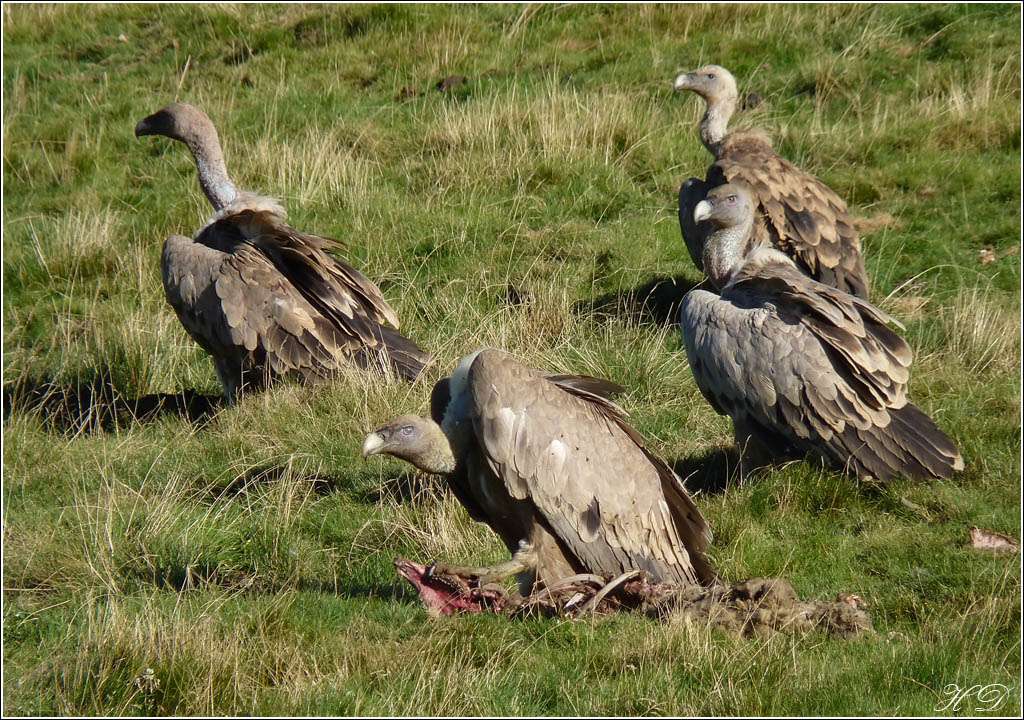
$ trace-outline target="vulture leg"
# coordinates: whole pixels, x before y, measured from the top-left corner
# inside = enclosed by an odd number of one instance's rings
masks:
[[[261,391],[267,387],[271,378],[271,374],[268,368],[258,365],[249,365],[237,357],[222,357],[214,357],[215,371],[223,388],[226,401],[229,406],[233,406],[244,393]]]
[[[450,574],[465,577],[475,578],[479,585],[494,583],[519,574],[533,570],[537,567],[537,555],[532,545],[521,540],[519,547],[510,560],[490,566],[476,567],[467,567],[453,566],[434,562],[428,569],[428,575],[441,574]]]
[[[232,406],[236,403],[242,384],[242,371],[240,365],[235,359],[222,356],[214,356],[214,362],[216,373],[224,391],[224,395],[228,406]]]
[[[739,476],[743,478],[753,471],[772,465],[775,459],[780,455],[781,447],[773,447],[775,443],[770,442],[756,425],[745,420],[739,419],[734,419],[733,424],[735,442],[739,458]]]

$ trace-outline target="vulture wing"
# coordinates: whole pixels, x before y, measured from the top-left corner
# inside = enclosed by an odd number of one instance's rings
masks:
[[[864,301],[807,278],[794,268],[780,265],[756,268],[756,260],[748,264],[720,296],[701,289],[691,291],[681,304],[680,319],[685,347],[698,386],[718,412],[762,428],[859,475],[885,479],[901,474],[923,477],[947,477],[963,463],[953,442],[920,410],[907,402],[907,382],[912,353],[906,343],[885,325],[891,318]]]
[[[726,138],[717,160],[708,171],[708,188],[729,182],[741,182],[750,187],[760,204],[764,221],[773,244],[788,255],[809,275],[816,280],[863,298],[868,297],[868,280],[864,267],[860,240],[844,201],[821,181],[800,169],[776,153],[766,139],[755,133],[734,132]]]
[[[167,298],[191,336],[217,359],[248,356],[256,363],[265,363],[270,371],[279,375],[294,371],[311,380],[338,368],[341,350],[357,350],[357,340],[343,332],[319,313],[274,266],[264,255],[251,245],[241,244],[230,254],[179,236],[173,236],[164,245],[164,279]]]
[[[625,413],[610,400],[623,392],[625,388],[606,379],[583,375],[549,375],[545,378],[554,383],[567,392],[590,400],[594,402],[605,403],[615,408],[621,414]]]
[[[397,331],[398,318],[376,286],[358,271],[329,254],[326,250],[341,247],[335,240],[299,232],[268,211],[243,209],[220,218],[203,230],[197,238],[198,243],[217,247],[248,248],[244,254],[234,249],[231,254],[238,257],[245,255],[247,264],[254,265],[253,252],[261,255],[276,275],[274,287],[286,287],[303,308],[320,324],[330,326],[332,330],[324,333],[326,350],[332,356],[337,353],[353,357],[363,366],[374,364],[381,353],[385,353],[384,361],[406,379],[415,379],[429,359],[428,355]],[[337,368],[340,359],[334,358],[319,369],[329,371]]]
[[[708,229],[705,223],[699,224],[694,221],[694,212],[697,205],[705,198],[710,186],[699,178],[690,178],[680,187],[678,202],[678,218],[683,239],[687,249],[696,267],[703,273],[703,251],[708,235]]]
[[[356,270],[327,252],[340,249],[342,244],[332,239],[301,232],[280,221],[273,213],[244,210],[223,220],[239,227],[245,237],[255,244],[300,291],[321,305],[325,314],[348,320],[358,319],[379,324],[387,324],[397,329],[399,325],[396,314],[381,294],[377,286]]]
[[[656,579],[683,582],[708,582],[714,576],[704,556],[709,536],[707,525],[671,468],[646,451],[638,434],[628,426],[614,404],[591,392],[571,392],[536,371],[529,370],[499,351],[481,351],[470,368],[467,389],[472,399],[474,432],[487,461],[513,498],[531,501],[550,529],[589,571],[613,575],[632,569],[644,569]]]

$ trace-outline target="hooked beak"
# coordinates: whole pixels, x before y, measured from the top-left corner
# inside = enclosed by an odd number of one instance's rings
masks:
[[[683,73],[678,75],[674,83],[674,91],[678,92],[679,91],[685,90],[690,88],[690,73]]]
[[[135,127],[134,132],[135,137],[137,138],[148,135],[155,134],[148,122],[149,118],[148,117],[139,121]]]
[[[174,124],[173,119],[168,113],[166,109],[162,109],[145,117],[138,122],[134,130],[136,138],[149,135],[166,135],[171,136],[170,132]]]
[[[372,432],[366,436],[362,448],[361,454],[364,459],[372,455],[379,454],[385,443],[385,438],[378,432]]]
[[[694,221],[698,223],[705,220],[711,216],[712,212],[712,206],[707,200],[701,200],[694,209]]]

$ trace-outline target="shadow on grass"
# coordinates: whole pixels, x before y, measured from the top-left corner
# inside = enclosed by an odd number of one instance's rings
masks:
[[[692,493],[721,494],[727,491],[730,486],[735,486],[741,482],[739,471],[739,459],[734,447],[713,449],[700,454],[679,458],[670,463],[678,476],[682,479],[687,490]]]
[[[290,474],[296,475],[289,467],[280,465],[269,465],[253,468],[233,479],[225,485],[213,485],[208,490],[208,494],[211,500],[233,498],[260,488],[264,488],[280,481]],[[300,474],[297,479],[308,484],[315,495],[322,496],[328,495],[343,486],[340,479],[334,476],[315,473]]]
[[[192,389],[173,394],[159,393],[128,399],[115,387],[108,374],[103,373],[90,382],[62,385],[49,380],[23,380],[5,385],[3,389],[3,416],[5,423],[13,412],[38,412],[49,429],[68,435],[101,431],[110,431],[139,423],[151,422],[165,416],[176,416],[201,425],[209,421],[224,402],[221,395],[204,395]]]
[[[362,488],[354,492],[353,496],[355,500],[368,504],[376,504],[387,500],[405,503],[422,499],[427,495],[441,493],[447,491],[447,484],[445,480],[437,476],[414,472],[404,472],[396,476],[387,478],[371,487]]]
[[[639,286],[603,295],[592,300],[577,302],[573,309],[575,313],[583,315],[623,317],[641,323],[661,325],[670,325],[677,322],[680,303],[687,292],[696,287],[698,283],[688,276],[679,276],[673,277],[663,276],[654,278]]]
[[[405,581],[398,578],[396,573],[396,579],[392,582],[373,583],[340,581],[336,583],[329,580],[311,579],[300,579],[295,586],[296,590],[354,599],[369,599],[412,604],[419,601],[415,592]]]

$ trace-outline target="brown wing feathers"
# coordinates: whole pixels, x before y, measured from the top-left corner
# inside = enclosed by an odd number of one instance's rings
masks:
[[[767,139],[758,133],[733,132],[726,138],[716,162],[710,168],[707,175],[708,186],[712,187],[729,182],[740,182],[751,188],[759,203],[766,228],[773,244],[792,258],[810,277],[862,298],[868,297],[868,282],[861,253],[861,243],[843,200],[818,179],[803,171],[775,153]]]
[[[753,292],[776,300],[780,321],[800,323],[818,342],[829,365],[819,368],[809,360],[814,354],[808,349],[797,349],[808,361],[801,364],[800,395],[794,398],[781,393],[777,402],[778,421],[795,434],[798,443],[827,456],[835,465],[883,480],[900,474],[921,477],[946,477],[964,465],[955,445],[924,412],[907,401],[907,389],[912,353],[906,342],[885,325],[892,319],[865,301],[803,277],[794,271],[776,268],[770,278],[745,280],[732,287],[734,292]]]
[[[611,574],[634,568],[645,569],[658,579],[709,580],[711,569],[701,555],[706,545],[706,525],[670,469],[647,452],[638,433],[627,424],[621,410],[604,396],[605,384],[591,378],[566,380],[565,376],[546,377],[522,367],[499,352],[485,351],[474,361],[469,375],[477,414],[477,435],[492,467],[514,498],[530,498],[554,534],[590,571]]]
[[[325,248],[338,246],[336,241],[295,231],[269,212],[244,210],[221,219],[214,225],[229,232],[234,225],[281,276],[275,287],[284,294],[295,292],[294,302],[276,304],[272,314],[279,324],[268,338],[272,345],[266,348],[276,373],[279,365],[302,370],[308,375],[323,376],[340,366],[337,353],[341,352],[365,367],[373,365],[380,359],[391,366],[405,379],[414,379],[422,370],[429,357],[412,342],[385,324],[397,324],[397,317],[374,285],[358,272],[325,252]],[[273,278],[250,278],[252,284],[266,283]],[[281,336],[281,330],[294,334],[295,343]]]

